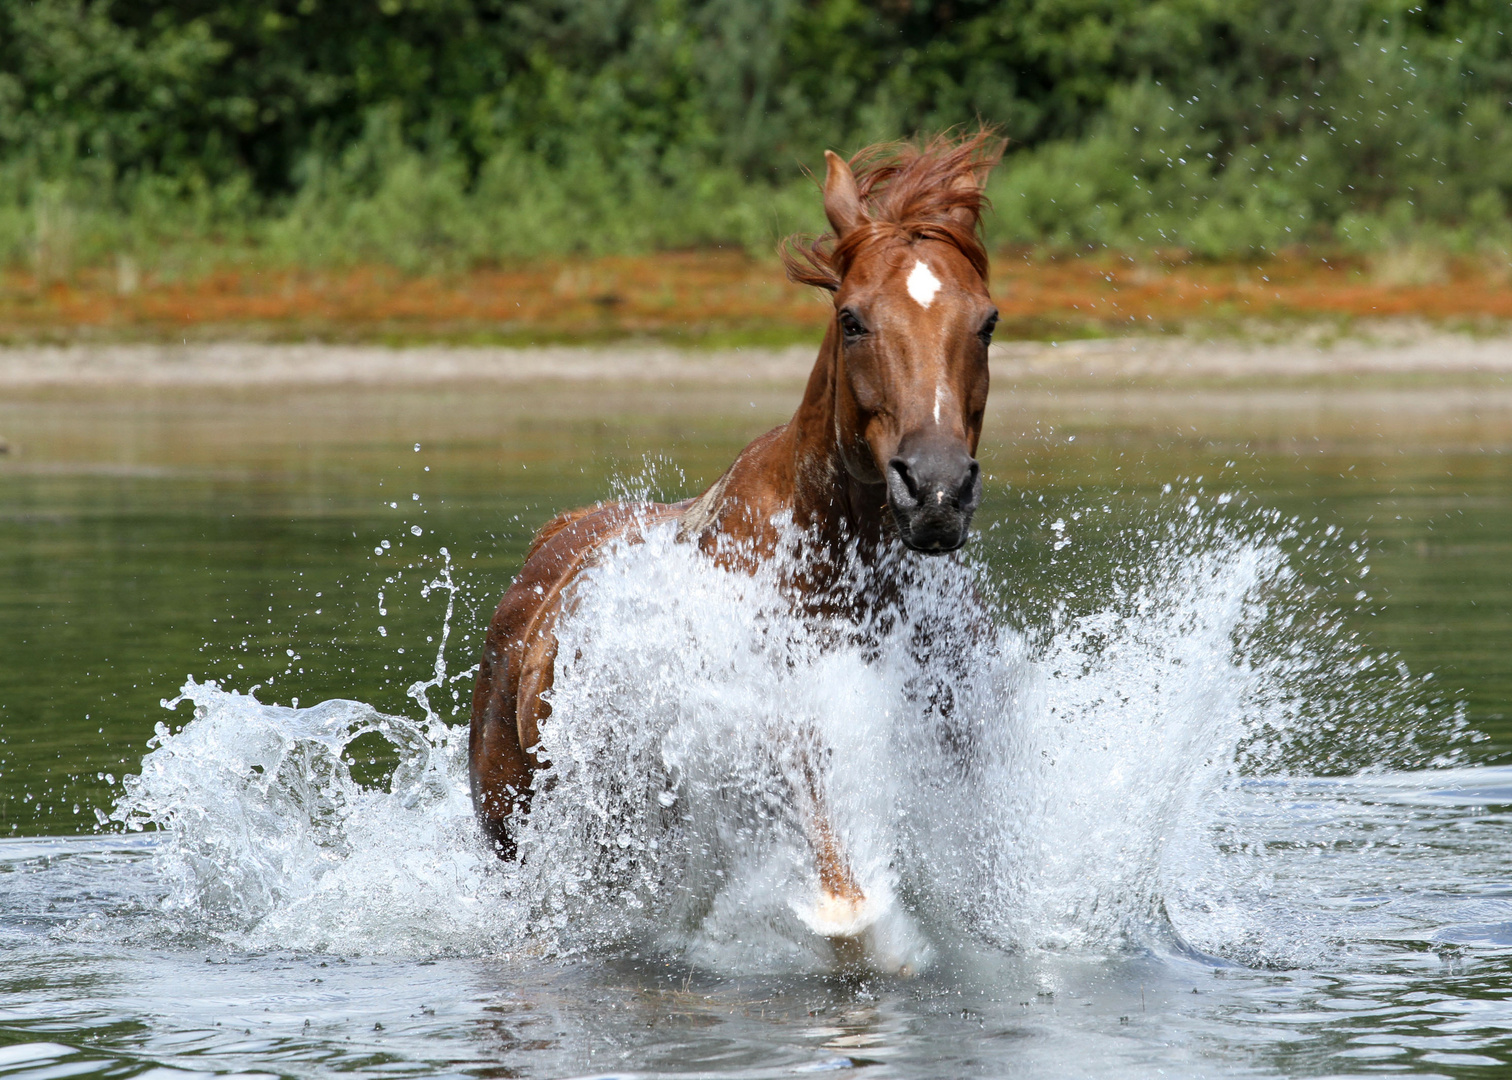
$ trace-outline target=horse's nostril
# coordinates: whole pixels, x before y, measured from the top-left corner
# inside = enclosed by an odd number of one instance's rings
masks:
[[[963,505],[971,501],[975,494],[980,472],[980,466],[976,460],[972,460],[969,465],[966,476],[959,490],[959,498]]]
[[[900,457],[894,457],[889,464],[890,469],[897,475],[910,499],[916,504],[922,501],[916,481],[907,461]]]

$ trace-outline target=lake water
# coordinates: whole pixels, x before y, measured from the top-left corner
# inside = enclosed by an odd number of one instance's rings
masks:
[[[1158,387],[1013,382],[999,379],[981,456],[989,481],[969,562],[931,567],[909,601],[923,621],[963,587],[991,595],[1001,622],[950,722],[974,725],[971,755],[945,753],[940,718],[920,713],[910,658],[808,644],[757,585],[736,585],[659,540],[613,559],[572,629],[580,653],[556,706],[559,782],[542,804],[523,866],[496,866],[471,832],[459,742],[482,627],[537,528],[555,510],[621,492],[679,496],[710,482],[749,439],[787,416],[799,389],[562,385],[13,395],[0,410],[0,743],[0,1072],[30,1080],[79,1075],[777,1076],[847,1070],[882,1076],[1504,1075],[1512,1045],[1512,387],[1493,381]],[[846,967],[803,927],[811,886],[792,822],[758,810],[768,776],[751,738],[800,717],[831,742],[836,810],[884,912],[877,946],[916,971],[910,978]]]

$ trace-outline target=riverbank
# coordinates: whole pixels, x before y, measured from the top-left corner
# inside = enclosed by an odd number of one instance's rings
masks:
[[[695,350],[654,344],[538,347],[189,342],[177,344],[127,343],[11,346],[0,348],[0,391],[19,393],[57,389],[122,386],[194,389],[361,385],[382,386],[553,382],[715,385],[773,385],[801,382],[813,364],[816,344]],[[1448,332],[1420,322],[1376,323],[1345,337],[1316,328],[1268,337],[1130,336],[1056,342],[1008,341],[992,346],[992,376],[1000,383],[1300,383],[1366,379],[1512,382],[1512,334],[1480,335]]]

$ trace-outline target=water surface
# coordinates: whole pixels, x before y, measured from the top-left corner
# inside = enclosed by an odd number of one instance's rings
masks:
[[[629,489],[673,497],[711,481],[746,440],[785,417],[796,388],[556,387],[31,398],[0,403],[0,431],[15,449],[0,470],[0,926],[0,1067],[31,1077],[169,1069],[199,1072],[761,1076],[861,1068],[875,1075],[1334,1075],[1393,1071],[1494,1076],[1512,1056],[1512,882],[1508,881],[1512,675],[1512,394],[1500,386],[1139,389],[998,384],[982,456],[989,477],[976,556],[1004,611],[1004,648],[1045,690],[1029,704],[984,709],[1012,729],[1002,751],[1050,763],[961,782],[982,811],[971,825],[1006,853],[997,878],[984,881],[950,784],[914,805],[939,828],[880,826],[857,786],[855,831],[901,849],[929,834],[936,847],[902,858],[895,898],[930,959],[915,979],[830,971],[783,922],[796,881],[747,889],[747,909],[773,904],[764,922],[720,909],[651,926],[611,923],[612,895],[561,906],[567,929],[525,925],[576,858],[570,847],[547,871],[495,871],[471,846],[443,722],[462,723],[480,629],[536,527],[554,510]],[[368,813],[325,834],[311,816],[234,789],[260,725],[292,747],[315,702],[348,698],[415,723],[399,741],[342,728],[320,752]],[[217,761],[151,792],[150,806],[252,807],[269,835],[213,816],[177,828],[219,854],[193,866],[158,833],[102,828],[158,725]],[[672,678],[667,686],[704,688],[738,719],[822,685],[817,721],[846,731],[848,702],[896,704],[887,669],[842,665],[807,683]],[[636,694],[699,650],[677,643],[676,604],[637,610],[658,633],[622,639],[584,688],[651,661]],[[192,677],[254,698],[201,698],[204,725],[159,706]],[[312,847],[227,885],[224,873],[309,827]],[[425,696],[439,721],[428,730],[408,687],[431,677],[445,626],[444,679]],[[409,799],[392,769],[420,753],[437,783]],[[660,707],[688,732],[703,705],[673,693]],[[606,706],[584,690],[582,737]],[[856,778],[869,781],[897,763],[885,755]],[[624,623],[606,608],[598,639]]]

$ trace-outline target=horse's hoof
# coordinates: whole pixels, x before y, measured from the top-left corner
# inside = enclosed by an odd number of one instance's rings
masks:
[[[875,895],[845,896],[822,890],[811,907],[794,905],[794,911],[811,932],[826,939],[831,950],[836,971],[851,974],[874,974],[907,979],[928,966],[931,952],[907,918],[896,912],[888,917],[894,906],[889,892],[885,889]]]
[[[865,895],[844,896],[822,890],[817,900],[811,908],[798,910],[799,916],[814,934],[833,939],[856,938],[874,924],[883,910],[883,905],[870,901]]]

